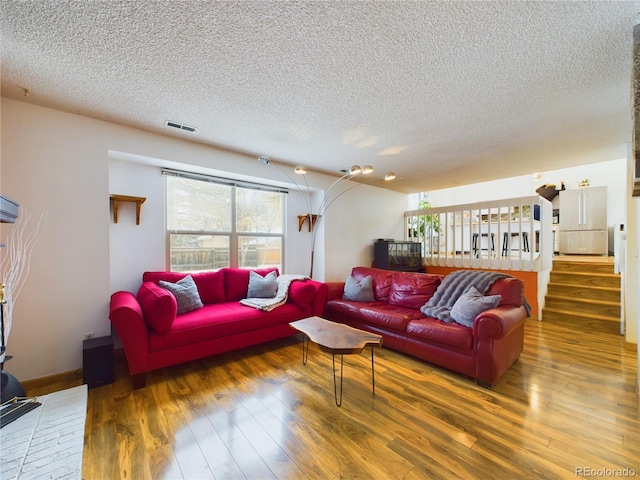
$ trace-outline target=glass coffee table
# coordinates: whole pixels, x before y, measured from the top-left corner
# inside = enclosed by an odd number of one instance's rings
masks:
[[[360,354],[365,347],[371,346],[372,391],[375,395],[374,353],[373,346],[382,346],[382,335],[371,333],[315,316],[292,322],[289,325],[303,334],[303,365],[307,364],[309,343],[311,341],[317,344],[321,350],[332,354],[334,389],[334,396],[337,407],[342,405],[344,354]],[[339,390],[336,375],[335,355],[340,355],[340,375]]]

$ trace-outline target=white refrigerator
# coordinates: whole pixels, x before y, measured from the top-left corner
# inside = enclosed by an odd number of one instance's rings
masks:
[[[608,255],[607,200],[607,187],[584,187],[571,190],[564,190],[560,192],[559,206],[560,210],[559,254],[577,254]]]

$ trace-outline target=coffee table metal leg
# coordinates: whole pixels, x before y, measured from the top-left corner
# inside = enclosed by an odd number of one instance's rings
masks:
[[[344,357],[341,353],[340,358],[341,362],[340,363],[340,382],[339,401],[338,399],[337,384],[336,375],[335,358],[335,354],[332,355],[333,368],[334,390],[334,397],[336,405],[340,407],[342,403],[343,385],[343,367]]]
[[[303,334],[302,343],[303,361],[303,365],[307,364],[308,357],[309,343],[310,339],[309,338],[306,334]]]
[[[372,345],[371,348],[371,356],[372,376],[372,393],[375,394],[375,382],[374,363],[374,350]]]

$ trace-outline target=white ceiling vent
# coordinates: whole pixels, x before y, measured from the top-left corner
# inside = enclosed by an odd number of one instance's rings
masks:
[[[168,120],[165,123],[165,125],[174,128],[187,131],[193,133],[196,131],[196,128],[176,122]]]

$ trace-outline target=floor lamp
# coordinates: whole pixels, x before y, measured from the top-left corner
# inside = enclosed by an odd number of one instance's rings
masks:
[[[355,164],[339,178],[331,184],[325,192],[324,196],[316,212],[313,211],[311,200],[311,191],[305,176],[308,172],[305,166],[296,166],[294,169],[294,174],[301,175],[304,181],[304,189],[284,170],[277,165],[271,162],[268,157],[260,156],[258,159],[259,163],[270,165],[287,177],[296,188],[305,201],[308,213],[299,217],[307,217],[309,222],[309,227],[312,232],[311,245],[310,272],[309,276],[313,279],[313,274],[315,254],[315,247],[318,228],[328,209],[337,199],[347,192],[361,185],[362,181],[345,188],[340,187],[350,179],[358,175],[368,175],[372,174],[374,170],[372,166],[368,165],[361,167]],[[395,179],[395,174],[389,171],[384,178],[385,182]],[[302,224],[303,223],[299,223],[299,228]]]

